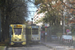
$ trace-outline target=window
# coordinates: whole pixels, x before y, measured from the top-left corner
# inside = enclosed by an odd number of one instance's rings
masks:
[[[14,28],[14,31],[15,35],[21,35],[22,28]]]
[[[38,34],[38,28],[32,28],[32,34]]]
[[[37,17],[38,19],[38,16]]]

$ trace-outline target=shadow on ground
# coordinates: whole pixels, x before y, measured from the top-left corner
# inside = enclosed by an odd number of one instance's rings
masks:
[[[9,39],[4,40],[6,41],[1,41],[0,44],[0,46],[5,46],[9,45]]]

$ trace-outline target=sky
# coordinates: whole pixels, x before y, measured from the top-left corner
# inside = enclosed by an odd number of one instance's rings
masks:
[[[28,20],[31,21],[32,21],[31,18],[33,18],[35,13],[37,9],[37,8],[33,3],[29,2],[27,3],[28,9],[28,18],[29,16]]]

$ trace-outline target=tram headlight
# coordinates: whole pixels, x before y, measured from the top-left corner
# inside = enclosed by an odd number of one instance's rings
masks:
[[[18,40],[21,41],[21,39]]]
[[[12,41],[10,45],[14,45],[14,43]]]
[[[17,39],[14,40],[17,41]]]

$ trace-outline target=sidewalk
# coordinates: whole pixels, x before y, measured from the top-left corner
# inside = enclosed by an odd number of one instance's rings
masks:
[[[0,46],[0,50],[5,50],[6,47],[4,46]]]
[[[6,39],[5,42],[0,42],[0,50],[5,50],[6,47],[8,42],[8,39]]]
[[[48,47],[53,49],[54,50],[75,50],[72,46],[68,47],[69,46],[65,46],[61,44],[52,42],[47,42],[41,41],[42,44]]]
[[[5,50],[6,44],[5,42],[0,42],[0,50]]]

